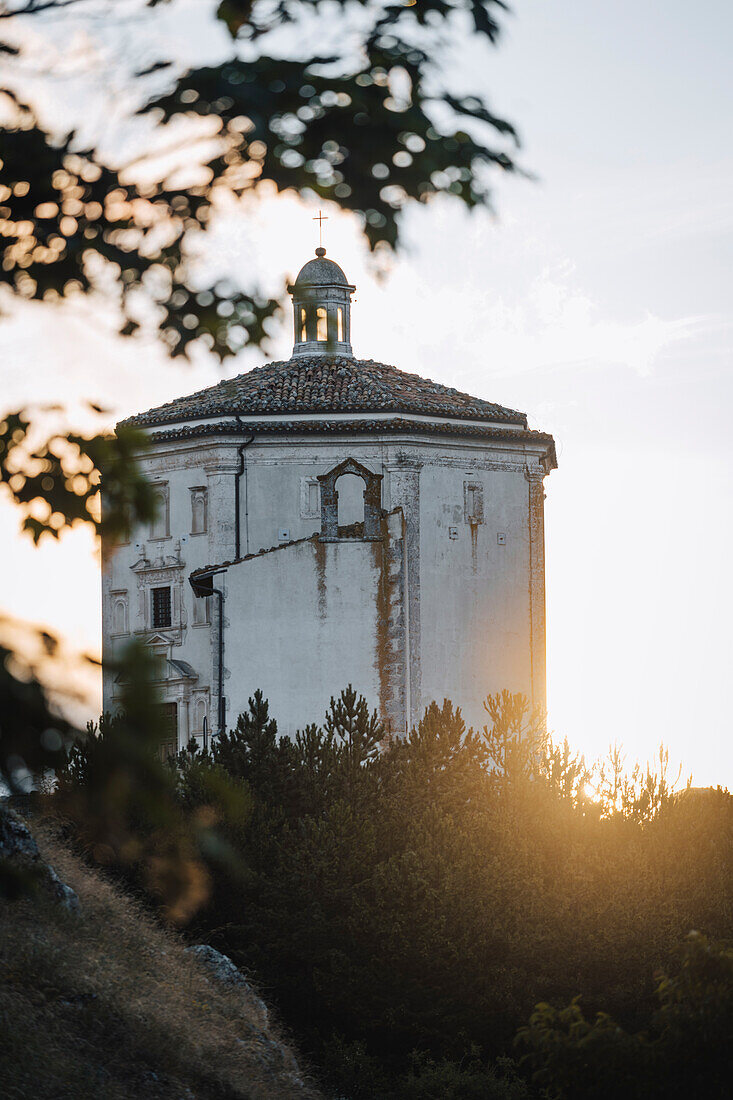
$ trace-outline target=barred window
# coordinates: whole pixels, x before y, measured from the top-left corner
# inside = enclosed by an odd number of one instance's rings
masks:
[[[152,625],[154,628],[171,626],[171,586],[152,588]]]

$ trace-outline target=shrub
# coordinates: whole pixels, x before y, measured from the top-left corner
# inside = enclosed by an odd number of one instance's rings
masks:
[[[577,999],[562,1010],[543,1003],[537,1006],[527,1026],[519,1030],[516,1042],[533,1082],[549,1100],[614,1100],[621,1095],[629,1100],[643,1100],[654,1095],[671,1099],[698,1096],[711,1100],[728,1098],[733,1077],[733,1051],[730,1040],[733,1029],[733,951],[708,942],[705,937],[693,932],[686,940],[676,972],[659,976],[656,992],[659,1004],[645,1030],[631,1035],[604,1013],[598,1013],[592,1023],[585,1018]]]

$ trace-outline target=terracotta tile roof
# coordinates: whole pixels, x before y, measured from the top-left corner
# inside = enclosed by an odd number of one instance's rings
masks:
[[[551,467],[556,469],[557,463],[554,439],[551,435],[533,429],[512,427],[499,428],[488,425],[434,423],[396,417],[388,419],[332,420],[312,420],[248,421],[241,425],[233,421],[212,424],[190,425],[152,432],[149,437],[154,443],[224,435],[265,434],[368,434],[385,433],[438,434],[490,440],[509,441],[540,445],[547,448],[547,458]]]
[[[343,356],[304,355],[289,360],[270,363],[228,380],[134,416],[123,422],[132,425],[157,425],[220,415],[252,416],[278,413],[391,411],[503,422],[526,427],[526,416],[522,413],[469,395],[424,378],[372,360],[358,360]]]
[[[315,543],[319,542],[319,533],[275,545],[235,558],[197,568],[190,573],[189,578],[194,581],[207,578],[215,572],[224,570],[232,566],[275,552],[308,542]]]
[[[278,551],[308,542],[318,544],[321,536],[317,533],[269,547],[235,558],[197,568],[188,575],[192,581],[207,579],[213,574],[224,570],[232,566]],[[339,536],[346,539],[353,538],[359,539],[363,534],[363,523],[357,523],[339,528]],[[382,511],[382,517],[390,516],[400,512],[401,508],[395,508],[390,512]]]

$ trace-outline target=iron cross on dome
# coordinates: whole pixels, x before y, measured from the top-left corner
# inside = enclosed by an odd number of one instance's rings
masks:
[[[323,223],[329,218],[323,215],[319,208],[318,216],[311,219],[319,222],[319,247],[323,247],[322,243],[322,239]]]

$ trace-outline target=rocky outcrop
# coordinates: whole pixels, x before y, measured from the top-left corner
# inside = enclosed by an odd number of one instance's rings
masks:
[[[230,958],[209,945],[199,944],[186,948],[186,953],[192,955],[202,962],[213,978],[224,984],[241,989],[246,996],[249,1004],[256,1011],[260,1028],[267,1028],[269,1021],[269,1014],[267,1006],[252,987],[246,977],[236,966]]]
[[[77,913],[79,909],[79,900],[75,891],[61,880],[53,868],[42,859],[36,842],[26,822],[14,811],[6,807],[0,806],[0,859],[9,870],[24,877],[29,885],[37,884],[44,888],[68,913]]]
[[[200,944],[187,947],[185,951],[200,960],[216,981],[240,990],[245,997],[249,1008],[254,1010],[258,1018],[259,1027],[253,1027],[251,1041],[238,1040],[239,1044],[247,1049],[248,1054],[261,1065],[264,1070],[276,1073],[284,1072],[294,1086],[303,1087],[299,1066],[291,1050],[267,1032],[269,1025],[269,1012],[266,1004],[255,991],[246,977],[236,966],[230,958],[209,945]]]

